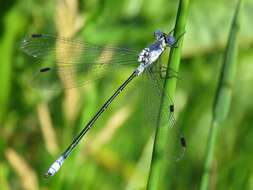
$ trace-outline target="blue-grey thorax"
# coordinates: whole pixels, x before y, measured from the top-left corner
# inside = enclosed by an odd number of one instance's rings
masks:
[[[152,64],[158,59],[165,49],[166,46],[165,41],[166,40],[160,40],[155,42],[148,47],[143,50],[142,51],[139,55],[138,61],[140,64],[138,68],[137,69],[138,75],[139,75],[148,67]]]
[[[158,41],[152,44],[148,47],[150,51],[150,56],[149,63],[147,64],[151,64],[157,60],[163,52],[165,48],[162,43],[161,41]]]

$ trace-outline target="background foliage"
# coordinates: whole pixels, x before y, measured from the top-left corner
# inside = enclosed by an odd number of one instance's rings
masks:
[[[178,2],[174,0],[160,0],[152,1],[132,0],[118,1],[114,0],[100,1],[96,0],[78,1],[73,0],[53,1],[12,0],[1,2],[0,47],[0,152],[0,189],[138,189],[145,189],[147,173],[150,161],[151,144],[150,139],[153,129],[139,119],[141,110],[145,109],[136,95],[134,88],[130,86],[115,102],[99,120],[95,128],[91,130],[78,148],[66,162],[58,174],[50,180],[46,180],[42,177],[47,168],[97,110],[111,93],[131,72],[131,66],[123,73],[117,72],[101,80],[70,91],[52,92],[33,88],[30,83],[34,69],[33,62],[19,50],[20,42],[22,38],[32,33],[49,33],[58,34],[68,37],[74,37],[97,44],[111,44],[140,50],[153,41],[153,31],[158,28],[169,32],[174,25]],[[188,148],[184,159],[179,162],[172,162],[168,176],[168,185],[173,189],[198,189],[203,171],[203,164],[207,137],[211,119],[211,110],[222,62],[224,50],[237,1],[223,0],[215,0],[210,1],[192,0],[190,5],[189,15],[183,48],[183,57],[179,75],[181,79],[178,83],[175,106],[177,119],[187,139]],[[253,10],[253,0],[245,0],[242,10],[239,40],[239,49],[238,66],[229,116],[219,129],[211,178],[211,189],[253,189],[253,166],[251,148],[253,141],[253,123],[252,119],[253,105],[253,92],[251,88],[253,80],[252,50],[253,34],[252,16]]]

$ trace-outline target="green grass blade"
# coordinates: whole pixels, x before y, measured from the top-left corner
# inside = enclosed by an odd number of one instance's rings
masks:
[[[4,18],[3,20],[4,26],[4,31],[1,39],[0,40],[0,53],[1,51],[0,60],[0,84],[1,88],[0,95],[0,123],[3,122],[5,115],[9,105],[11,86],[12,69],[13,65],[13,57],[14,51],[16,47],[15,45],[15,41],[22,28],[23,20],[23,19],[18,12],[16,8],[15,8],[9,12]],[[12,22],[15,21],[15,23]]]
[[[238,42],[239,20],[239,16],[241,5],[241,0],[239,0],[237,5],[232,24],[224,56],[224,60],[220,75],[219,83],[217,89],[213,107],[213,114],[211,126],[208,139],[207,149],[205,162],[204,171],[202,178],[200,189],[203,190],[209,189],[210,177],[212,164],[215,145],[217,134],[219,124],[225,120],[227,116],[229,111],[232,94],[232,87],[236,72],[238,49]]]
[[[166,167],[165,168],[166,160],[166,149],[167,135],[170,130],[166,127],[157,127],[154,142],[151,166],[150,171],[148,183],[148,190],[155,190],[160,189],[163,183],[162,181]],[[180,0],[178,10],[176,21],[174,34],[176,39],[185,32],[185,27],[188,14],[189,0]],[[169,66],[167,72],[168,76],[168,70],[171,69],[176,72],[180,71],[179,70],[180,61],[182,46],[182,37],[178,43],[178,48],[171,48],[168,64]],[[172,79],[166,80],[164,85],[166,91],[172,99],[174,99],[177,79],[173,77]],[[161,111],[165,105],[165,101],[168,101],[164,95],[162,98]],[[170,77],[165,77],[168,78]]]

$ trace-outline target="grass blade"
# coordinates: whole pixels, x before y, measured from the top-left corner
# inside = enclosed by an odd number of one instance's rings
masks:
[[[203,190],[209,189],[209,183],[210,177],[213,158],[214,150],[217,134],[219,124],[225,120],[227,116],[229,111],[232,94],[232,87],[236,72],[236,66],[238,51],[238,42],[239,20],[239,14],[241,6],[241,0],[239,0],[236,9],[231,27],[226,49],[225,51],[223,64],[220,75],[219,83],[217,88],[216,95],[213,106],[213,114],[212,118],[211,127],[209,133],[205,163],[200,189]]]
[[[168,127],[157,127],[154,142],[153,150],[152,159],[149,177],[148,182],[148,190],[155,190],[160,189],[163,183],[162,181],[166,167],[164,167],[166,163],[166,149],[167,135],[169,131]],[[185,27],[188,14],[189,0],[180,0],[177,15],[174,34],[176,39],[185,32]],[[167,72],[168,76],[168,70],[171,69],[176,72],[180,71],[179,70],[180,61],[182,46],[182,37],[178,43],[178,48],[171,48],[168,64],[169,66]],[[165,81],[164,85],[166,91],[173,100],[175,95],[176,86],[177,78],[172,78]],[[162,98],[161,111],[165,105],[166,97],[164,96]],[[167,79],[170,77],[166,77]]]

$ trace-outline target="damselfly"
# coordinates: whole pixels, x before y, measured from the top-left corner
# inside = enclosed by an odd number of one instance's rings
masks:
[[[171,32],[168,34],[164,33],[159,30],[154,31],[155,42],[142,50],[139,54],[135,51],[127,49],[107,46],[108,47],[97,46],[87,43],[66,38],[58,37],[52,35],[34,34],[24,39],[21,44],[21,49],[27,54],[38,59],[47,59],[47,61],[42,61],[39,65],[40,68],[33,81],[34,84],[40,87],[46,86],[47,87],[57,88],[61,86],[65,88],[70,88],[80,86],[87,82],[87,78],[84,77],[84,73],[88,73],[92,70],[94,74],[93,78],[99,78],[103,68],[109,67],[113,68],[119,65],[138,64],[132,73],[120,86],[104,104],[86,125],[69,146],[49,168],[45,175],[46,177],[54,175],[60,168],[64,162],[83,137],[112,102],[125,88],[133,79],[147,72],[156,87],[157,93],[161,95],[163,90],[163,84],[159,80],[154,73],[157,61],[168,46],[172,48],[177,46],[177,41],[181,38],[175,39]],[[166,108],[163,112],[165,115],[165,124],[171,122],[171,128],[174,129],[176,124],[173,113],[174,113],[174,106],[172,101],[168,95],[167,97],[169,100]],[[184,137],[179,133],[177,140],[183,154],[186,147],[186,143]]]

